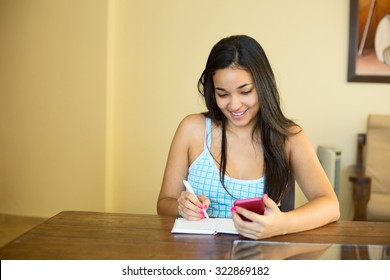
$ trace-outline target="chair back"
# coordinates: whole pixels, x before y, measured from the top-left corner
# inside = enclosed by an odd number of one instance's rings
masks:
[[[367,125],[366,147],[365,160],[365,168],[366,174],[372,178],[371,187],[371,192],[390,194],[390,115],[369,115]]]

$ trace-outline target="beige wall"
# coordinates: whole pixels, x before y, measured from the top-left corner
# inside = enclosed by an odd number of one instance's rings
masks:
[[[76,0],[56,1],[43,0],[25,1],[0,0],[0,174],[0,213],[19,214],[35,216],[49,216],[65,209],[96,210],[105,211],[105,174],[106,96],[107,2],[100,0],[80,1]]]
[[[321,144],[338,145],[342,150],[341,203],[342,219],[350,219],[352,210],[350,185],[345,170],[355,159],[355,135],[364,130],[366,116],[370,113],[390,113],[390,84],[346,83],[348,44],[349,0],[310,1],[256,0],[231,1],[133,0],[56,0],[24,1],[0,0],[0,157],[0,213],[48,216],[68,209],[138,213],[155,213],[155,204],[171,139],[178,123],[186,114],[202,111],[203,106],[196,89],[196,83],[211,47],[220,38],[233,34],[247,34],[256,38],[264,47],[274,68],[286,114],[302,125],[312,141],[314,149]],[[297,204],[305,200],[298,192]]]

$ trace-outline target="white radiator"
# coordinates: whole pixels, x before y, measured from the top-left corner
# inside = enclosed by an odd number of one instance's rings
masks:
[[[328,177],[334,189],[337,196],[339,196],[340,188],[340,175],[341,161],[341,157],[342,153],[340,149],[334,146],[328,146],[320,145],[317,149],[317,155],[322,165],[324,170]]]

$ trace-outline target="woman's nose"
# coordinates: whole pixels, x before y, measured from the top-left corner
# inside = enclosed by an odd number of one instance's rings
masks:
[[[231,110],[234,111],[238,110],[242,105],[242,104],[241,100],[239,96],[232,96],[231,102],[230,105]]]

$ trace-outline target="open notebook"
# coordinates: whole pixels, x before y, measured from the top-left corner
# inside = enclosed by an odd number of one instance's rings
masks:
[[[197,221],[189,221],[183,218],[177,218],[171,231],[173,233],[201,234],[215,234],[219,233],[234,234],[238,234],[238,233],[234,226],[233,220],[228,218],[216,218],[204,219]]]

